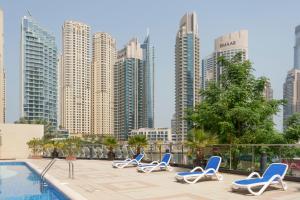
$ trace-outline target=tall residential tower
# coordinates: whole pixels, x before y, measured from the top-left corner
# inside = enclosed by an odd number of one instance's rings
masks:
[[[145,105],[146,105],[144,114],[145,114],[146,121],[146,125],[145,126],[149,128],[154,128],[154,72],[155,68],[154,57],[154,47],[151,43],[149,32],[148,32],[143,44],[141,44],[142,52],[143,50],[144,71],[144,77],[145,85],[144,83],[145,97]]]
[[[91,124],[91,133],[103,135],[108,134],[114,134],[114,70],[114,66],[116,59],[116,40],[111,36],[107,33],[102,32],[98,32],[93,35],[93,47],[92,70],[92,88],[91,99],[92,97],[91,116],[92,121]]]
[[[90,47],[90,26],[80,22],[72,21],[65,21],[65,22],[62,28],[62,55],[60,72],[62,73],[60,77],[61,79],[60,83],[61,87],[60,101],[62,105],[60,110],[61,114],[61,127],[68,130],[71,135],[79,135],[89,134],[91,129],[91,70]]]
[[[297,112],[300,112],[300,25],[298,25],[295,29],[295,36],[294,57],[294,65],[293,69],[290,70],[287,75],[286,80],[283,86],[283,99],[287,101],[287,102],[283,107],[283,123],[292,115]],[[285,125],[282,127],[286,128]]]
[[[223,67],[218,64],[218,59],[221,55],[222,56],[227,59],[230,59],[238,53],[241,52],[242,54],[242,60],[247,60],[248,58],[248,31],[246,30],[241,30],[239,31],[230,33],[222,36],[216,39],[215,40],[215,45],[214,43],[215,48],[214,52],[202,60],[201,81],[201,89],[205,89],[210,81],[219,81],[220,77],[222,73],[222,68]]]
[[[292,69],[288,72],[285,82],[283,86],[283,97],[287,102],[283,107],[283,118],[284,122],[292,115],[296,112],[300,112],[300,69],[294,69],[296,68]]]
[[[200,41],[197,20],[196,13],[188,13],[183,16],[180,22],[179,29],[177,33],[176,39],[175,52],[175,108],[176,128],[176,132],[179,141],[185,141],[188,130],[191,126],[185,119],[187,109],[193,109],[196,103],[199,102],[200,80]]]
[[[6,83],[5,76],[4,59],[4,19],[3,12],[1,8],[0,9],[0,123],[5,123],[6,113]]]
[[[300,25],[298,25],[295,29],[295,39],[294,54],[294,68],[296,69],[300,69]]]
[[[57,126],[57,58],[57,47],[55,41],[55,37],[50,33],[39,25],[31,16],[25,16],[22,18],[21,29],[21,66],[20,70],[21,78],[21,116],[26,117],[30,120],[45,120],[51,122],[53,126]]]
[[[152,48],[150,45],[148,36],[141,46],[136,38],[132,39],[123,49],[118,52],[117,61],[115,65],[114,76],[114,99],[115,107],[114,109],[115,113],[114,117],[115,125],[115,134],[119,140],[125,140],[128,138],[128,134],[134,129],[153,127],[154,118],[153,113],[153,104],[154,106],[153,97],[153,76],[154,64],[152,55]]]

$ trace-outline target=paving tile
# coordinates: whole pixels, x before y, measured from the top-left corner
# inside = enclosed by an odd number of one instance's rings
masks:
[[[202,181],[195,184],[189,184],[179,183],[175,181],[174,176],[177,171],[183,171],[186,169],[176,168],[171,172],[157,172],[148,174],[138,173],[135,168],[117,169],[112,168],[111,161],[89,160],[78,160],[74,162],[75,172],[75,179],[68,179],[68,164],[64,161],[58,161],[55,165],[49,172],[50,175],[58,180],[66,186],[90,200],[172,200],[231,200],[300,200],[300,184],[293,182],[287,182],[289,189],[284,191],[278,187],[271,187],[259,197],[251,195],[246,191],[232,192],[231,187],[232,181],[244,178],[243,176],[228,174],[223,174],[225,180],[221,181],[212,180]],[[50,160],[28,160],[42,169]]]

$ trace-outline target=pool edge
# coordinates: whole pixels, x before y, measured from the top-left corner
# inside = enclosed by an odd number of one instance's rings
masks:
[[[84,197],[79,193],[75,191],[66,185],[62,184],[63,183],[49,174],[46,174],[45,179],[50,183],[58,190],[66,196],[72,200],[88,200],[88,199]],[[15,162],[24,162],[37,173],[40,175],[42,171],[42,169],[34,164],[27,160],[18,160]]]

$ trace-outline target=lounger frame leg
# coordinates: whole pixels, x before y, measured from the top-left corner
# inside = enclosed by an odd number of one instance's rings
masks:
[[[199,180],[205,175],[203,174],[199,176],[192,181],[188,180],[188,179],[189,178],[184,176],[183,179],[186,183],[193,184],[199,181]]]
[[[284,182],[283,181],[281,177],[277,175],[274,176],[264,185],[263,186],[258,192],[254,192],[252,189],[252,187],[256,187],[254,186],[248,186],[247,188],[250,193],[256,196],[258,196],[262,194],[266,189],[266,188],[270,186],[274,180],[278,179],[278,184],[280,184],[283,189],[283,190],[287,190],[287,184]]]

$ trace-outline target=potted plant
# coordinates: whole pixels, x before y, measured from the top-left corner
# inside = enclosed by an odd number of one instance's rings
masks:
[[[31,158],[35,159],[42,158],[41,152],[42,154],[43,150],[43,140],[42,140],[38,138],[35,138],[31,139],[31,140],[27,142],[27,144],[32,153],[30,157]]]
[[[213,135],[206,133],[202,130],[200,129],[192,128],[188,135],[188,139],[186,143],[187,146],[190,147],[190,151],[188,153],[189,157],[193,159],[193,164],[196,166],[201,166],[205,165],[204,156],[204,149],[206,146],[207,145],[212,144],[216,144],[217,142],[217,137]]]
[[[109,151],[108,154],[108,158],[109,160],[113,160],[115,156],[113,150],[118,144],[118,143],[115,137],[111,136],[106,136],[103,141],[103,144],[108,147]]]
[[[147,146],[148,144],[148,143],[147,139],[145,135],[137,135],[130,137],[128,141],[128,143],[131,147],[132,146],[136,148],[136,156],[140,154],[141,152],[141,148]]]
[[[81,146],[81,139],[78,137],[71,137],[61,141],[62,145],[62,149],[66,157],[66,160],[76,160],[76,156],[80,150]]]

